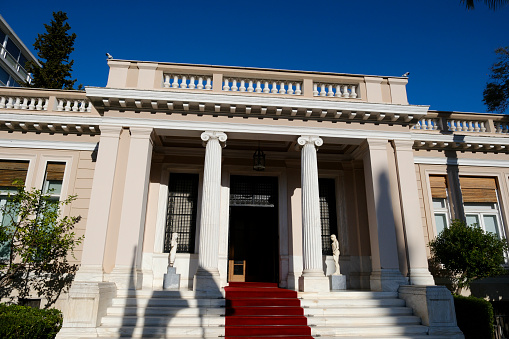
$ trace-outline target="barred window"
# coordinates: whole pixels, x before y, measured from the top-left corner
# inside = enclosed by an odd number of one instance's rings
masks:
[[[177,253],[194,253],[197,211],[199,174],[170,173],[168,200],[167,217],[165,233],[164,252],[168,253],[170,249],[171,238],[172,233],[179,233]]]
[[[278,189],[277,177],[253,176],[240,176],[232,175],[230,178],[230,206],[246,206],[269,207],[275,207],[277,204],[277,187]]]
[[[332,233],[337,235],[337,217],[336,208],[335,185],[335,180],[328,178],[319,178],[319,190],[320,212],[321,225],[322,247],[322,255],[332,255],[332,250],[330,237]]]

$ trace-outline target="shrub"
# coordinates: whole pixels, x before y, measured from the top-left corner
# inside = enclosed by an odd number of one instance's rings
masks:
[[[494,321],[493,308],[490,302],[480,298],[472,297],[466,297],[454,295],[454,301],[458,326],[464,334],[466,339],[472,338],[473,339],[491,339],[493,335],[493,327]]]
[[[25,306],[0,304],[0,338],[24,339],[47,338],[54,338],[61,328],[63,321],[62,313],[56,309],[37,309]]]

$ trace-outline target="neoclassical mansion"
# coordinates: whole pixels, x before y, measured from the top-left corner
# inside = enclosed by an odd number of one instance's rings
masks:
[[[57,305],[65,312],[61,337],[98,336],[111,307],[119,297],[162,290],[172,233],[180,235],[174,267],[180,276],[180,297],[189,298],[221,299],[229,282],[272,282],[306,296],[324,297],[358,291],[389,293],[406,302],[430,333],[458,335],[450,293],[443,286],[436,286],[428,267],[429,242],[456,217],[506,238],[509,216],[509,120],[504,115],[430,111],[428,106],[409,105],[406,92],[408,78],[219,66],[111,60],[107,87],[87,87],[85,92],[20,88],[0,88],[0,164],[4,188],[10,186],[9,178],[24,176],[27,187],[56,187],[55,194],[64,197],[74,193],[78,197],[64,213],[83,216],[75,232],[86,237],[75,256],[80,268],[70,291]],[[336,291],[330,279],[335,270],[330,237],[337,234],[340,250],[339,268],[346,282],[346,291]]]

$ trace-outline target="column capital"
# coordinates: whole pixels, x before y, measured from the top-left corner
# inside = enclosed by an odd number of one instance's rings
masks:
[[[220,143],[224,144],[225,143],[227,139],[227,135],[223,132],[217,131],[206,131],[201,134],[201,139],[203,142],[204,147],[210,139],[211,140],[217,139]]]
[[[413,151],[414,140],[393,140],[394,146],[395,144],[396,151]]]
[[[131,127],[130,130],[131,138],[150,138],[151,135],[153,131],[153,128],[147,127]]]
[[[319,147],[323,145],[323,138],[322,140],[319,136],[309,135],[301,135],[297,140],[298,145],[301,147],[305,146],[307,144],[311,144],[316,147]]]
[[[122,129],[122,127],[120,126],[99,126],[101,138],[102,137],[116,137],[118,138]]]

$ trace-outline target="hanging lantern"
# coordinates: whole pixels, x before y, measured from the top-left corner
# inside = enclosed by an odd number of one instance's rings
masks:
[[[253,169],[256,171],[263,171],[265,168],[265,155],[263,151],[259,148],[257,149],[253,155]]]

